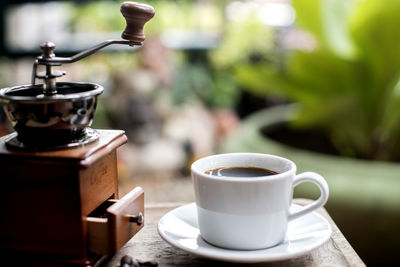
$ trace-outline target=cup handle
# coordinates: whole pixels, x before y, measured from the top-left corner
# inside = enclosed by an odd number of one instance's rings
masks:
[[[321,195],[318,199],[300,209],[300,210],[290,213],[288,219],[290,221],[304,215],[317,209],[323,206],[327,202],[329,194],[329,188],[327,183],[324,178],[320,175],[316,173],[312,172],[305,172],[295,176],[293,183],[293,188],[301,183],[306,182],[311,182],[315,184],[319,187]]]

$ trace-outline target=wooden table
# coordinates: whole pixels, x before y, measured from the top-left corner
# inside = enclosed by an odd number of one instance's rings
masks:
[[[250,266],[247,264],[238,264],[211,260],[190,254],[184,251],[171,246],[160,237],[157,231],[157,225],[160,218],[169,211],[184,204],[185,203],[164,203],[147,206],[145,210],[145,227],[135,236],[112,258],[104,265],[108,267],[119,266],[119,261],[123,255],[129,255],[137,259],[145,261],[154,260],[161,266]],[[322,246],[305,255],[288,260],[277,262],[271,262],[255,264],[250,264],[253,266],[366,266],[342,234],[324,208],[317,211],[326,218],[331,223],[333,232],[329,241]],[[303,205],[309,202],[309,200],[301,199],[295,199],[293,203]]]

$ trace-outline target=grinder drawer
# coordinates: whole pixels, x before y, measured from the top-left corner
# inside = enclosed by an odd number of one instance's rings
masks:
[[[89,252],[103,255],[106,254],[110,255],[114,254],[144,226],[144,190],[140,187],[136,187],[122,198],[118,200],[112,199],[108,200],[86,218],[88,243],[88,248]]]

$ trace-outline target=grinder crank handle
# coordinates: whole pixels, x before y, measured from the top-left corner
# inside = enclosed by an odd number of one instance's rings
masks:
[[[133,2],[125,2],[121,4],[120,10],[125,19],[127,23],[126,27],[121,36],[123,39],[128,40],[134,42],[142,42],[146,39],[143,31],[144,24],[148,21],[154,16],[155,12],[154,8],[151,6],[146,4]]]
[[[154,16],[155,12],[154,8],[149,5],[135,2],[125,2],[121,4],[120,10],[125,19],[126,19],[127,25],[121,36],[124,40],[108,40],[94,46],[71,57],[56,57],[54,53],[55,46],[53,43],[49,42],[44,43],[41,47],[43,51],[41,56],[37,57],[33,65],[31,84],[35,85],[36,78],[40,78],[51,81],[55,84],[55,78],[56,78],[65,74],[64,72],[58,74],[51,72],[51,66],[58,66],[67,63],[72,63],[95,53],[102,48],[115,44],[120,44],[132,46],[137,45],[141,45],[145,38],[143,31],[144,24]],[[38,76],[37,71],[38,65],[44,65],[48,66],[46,76]]]

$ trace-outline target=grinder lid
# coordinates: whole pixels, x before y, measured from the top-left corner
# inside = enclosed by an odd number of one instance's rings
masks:
[[[0,90],[0,99],[3,99],[3,101],[9,101],[23,103],[30,103],[34,104],[39,103],[49,103],[69,101],[76,99],[79,99],[96,96],[100,94],[104,91],[104,88],[100,85],[94,83],[74,82],[56,82],[57,94],[51,95],[47,95],[43,94],[43,84],[29,85],[25,85],[6,88]]]

